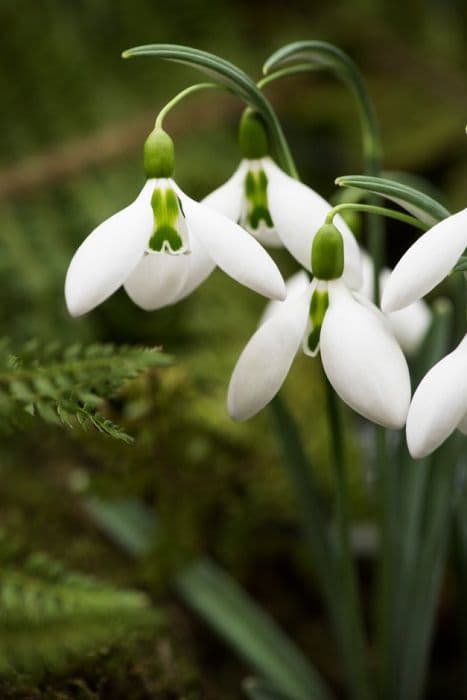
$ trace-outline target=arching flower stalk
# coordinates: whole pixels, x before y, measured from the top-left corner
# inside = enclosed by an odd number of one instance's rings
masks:
[[[431,453],[438,447],[457,429],[467,433],[467,336],[464,336],[457,348],[436,364],[421,381],[413,396],[407,419],[407,442],[410,453],[415,458],[421,458]],[[439,284],[451,271],[467,246],[467,208],[440,222],[426,232],[413,244],[396,265],[385,286],[381,306],[385,312],[404,311]]]
[[[309,187],[288,175],[275,164],[271,157],[267,132],[258,113],[249,108],[244,113],[240,122],[239,135],[240,149],[244,157],[237,169],[229,180],[205,198],[204,203],[240,224],[264,245],[286,248],[304,268],[310,271],[310,243],[331,208],[329,203]],[[343,237],[345,254],[344,280],[351,287],[357,289],[362,283],[358,246],[353,235],[341,216],[335,216],[335,224]]]
[[[310,283],[304,272],[300,273],[288,283],[288,294],[285,301],[271,306],[264,320],[243,351],[233,372],[228,393],[228,410],[235,420],[245,420],[253,416],[269,402],[279,390],[300,347],[309,355],[314,356],[319,350],[325,374],[341,399],[361,415],[385,427],[397,429],[404,426],[410,401],[410,379],[406,360],[383,314],[365,298],[356,296],[343,279],[344,261],[344,248],[342,236],[333,224],[325,224],[313,238],[311,266],[316,278]]]
[[[89,311],[104,301],[122,285],[135,303],[146,310],[154,310],[178,301],[193,291],[210,273],[215,265],[242,284],[270,298],[283,299],[285,295],[285,286],[277,266],[257,241],[239,226],[226,217],[187,196],[172,179],[174,167],[174,145],[167,133],[160,128],[156,128],[147,139],[144,149],[144,164],[147,181],[134,202],[99,225],[78,248],[71,262],[66,276],[65,295],[68,308],[72,315],[79,316]]]

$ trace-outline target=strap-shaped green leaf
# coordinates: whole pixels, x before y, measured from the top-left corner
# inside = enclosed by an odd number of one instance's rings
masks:
[[[141,56],[150,56],[181,63],[200,70],[211,79],[221,84],[228,90],[259,111],[266,122],[280,164],[289,174],[296,176],[295,166],[280,124],[270,103],[249,75],[230,62],[211,53],[184,46],[172,44],[152,44],[135,47],[127,50],[121,55],[125,58]]]
[[[251,700],[291,700],[290,697],[277,690],[276,688],[269,683],[261,679],[251,678],[247,678],[243,683],[243,689],[247,697]]]
[[[394,202],[427,225],[432,226],[450,215],[450,212],[442,205],[434,199],[426,194],[416,189],[392,180],[364,175],[350,175],[340,177],[336,179],[336,184],[340,186],[351,187],[382,196]]]
[[[278,692],[291,700],[329,700],[331,695],[320,676],[302,653],[267,614],[238,585],[235,581],[212,562],[207,560],[197,562],[178,577],[177,582],[178,588],[186,602],[200,614],[225,640],[229,642],[248,663],[277,688]]]

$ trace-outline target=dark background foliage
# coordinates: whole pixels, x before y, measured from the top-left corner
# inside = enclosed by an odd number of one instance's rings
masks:
[[[68,318],[63,299],[63,278],[73,250],[96,224],[129,202],[142,184],[141,145],[160,107],[181,88],[199,79],[189,68],[148,59],[121,61],[120,51],[133,45],[156,42],[187,44],[221,54],[258,78],[263,60],[280,45],[301,38],[319,38],[338,44],[353,57],[364,73],[380,119],[388,170],[416,173],[430,180],[453,209],[465,207],[467,174],[466,5],[463,1],[383,0],[319,3],[116,0],[4,0],[1,5],[0,220],[0,332],[18,344],[32,337],[67,342],[99,341],[160,346],[176,358],[172,368],[154,369],[128,385],[104,410],[137,439],[131,446],[96,435],[81,436],[36,424],[25,434],[6,435],[1,442],[0,518],[10,558],[40,550],[109,583],[143,588],[168,611],[168,627],[81,659],[61,674],[4,680],[0,694],[6,698],[237,698],[244,669],[178,601],[171,588],[172,575],[197,555],[209,552],[224,564],[286,627],[338,686],[341,675],[309,570],[296,543],[294,507],[279,462],[273,427],[266,412],[246,425],[237,426],[228,419],[224,404],[228,378],[239,352],[255,326],[264,302],[217,271],[201,289],[175,308],[147,315],[132,305],[122,292],[80,321]],[[279,113],[304,180],[330,198],[336,175],[361,172],[360,137],[354,104],[341,85],[323,74],[306,74],[271,86],[267,92]],[[237,163],[236,128],[241,106],[230,96],[208,93],[191,98],[165,122],[176,142],[178,183],[190,194],[201,198],[230,175]],[[108,497],[138,497],[157,509],[160,536],[144,565],[132,565],[101,536],[79,504],[90,493]],[[300,358],[286,385],[324,489],[329,487],[327,437],[318,367]],[[461,662],[447,588],[432,673],[431,697],[458,698]],[[371,516],[371,476],[357,447],[351,443],[355,518],[364,522]],[[393,263],[414,234],[402,226],[389,224],[389,258]],[[276,254],[285,275],[296,269],[286,254]]]

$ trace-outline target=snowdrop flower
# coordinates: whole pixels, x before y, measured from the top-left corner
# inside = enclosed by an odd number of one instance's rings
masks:
[[[433,367],[424,377],[414,394],[408,415],[406,428],[408,448],[413,458],[423,458],[440,446],[457,428],[467,435],[467,334],[454,351],[447,355]]]
[[[285,246],[303,267],[310,271],[310,243],[331,208],[328,202],[310,188],[289,176],[276,165],[269,155],[269,145],[266,130],[258,113],[248,107],[242,116],[239,132],[239,145],[244,157],[236,171],[228,181],[205,198],[204,203],[222,213],[246,229],[263,244],[278,247]],[[359,249],[353,234],[340,216],[336,216],[334,221],[344,240],[345,260],[344,279],[353,289],[361,285],[361,275]]]
[[[233,372],[228,393],[228,411],[235,420],[246,420],[262,409],[278,392],[300,347],[309,355],[315,355],[319,349],[324,370],[330,382],[341,399],[361,415],[381,425],[391,428],[401,428],[405,423],[410,400],[410,379],[406,360],[382,313],[367,300],[361,301],[353,293],[343,279],[344,251],[342,236],[332,224],[323,226],[314,238],[312,249],[312,265],[316,278],[310,283],[303,272],[288,282],[288,293],[285,301],[271,305],[258,329],[244,349]]]
[[[386,314],[391,329],[402,350],[408,355],[416,353],[420,346],[427,332],[431,322],[431,313],[428,305],[423,300],[417,300],[403,309]],[[372,260],[366,252],[361,249],[363,283],[358,292],[370,300],[374,298],[374,268]],[[384,291],[391,273],[391,269],[385,268],[380,272],[380,290]]]
[[[282,300],[285,295],[285,286],[279,270],[268,254],[253,237],[226,217],[187,196],[172,179],[174,164],[173,141],[161,128],[154,130],[145,142],[144,163],[147,181],[134,202],[99,225],[84,241],[75,253],[68,270],[65,285],[65,295],[68,308],[73,317],[82,315],[103,302],[123,284],[130,298],[144,310],[153,310],[176,302],[188,294],[206,278],[215,265],[244,285],[268,297]]]
[[[399,261],[386,284],[382,298],[382,308],[386,313],[402,309],[428,293],[448,275],[457,262],[467,246],[467,208],[438,223],[422,235],[408,250]]]

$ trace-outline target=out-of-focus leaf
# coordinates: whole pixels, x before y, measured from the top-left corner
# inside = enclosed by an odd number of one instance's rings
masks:
[[[235,581],[212,562],[205,560],[197,562],[178,576],[177,586],[184,600],[194,609],[255,669],[291,700],[329,700],[331,695],[320,675],[302,653],[267,614],[238,585]]]

